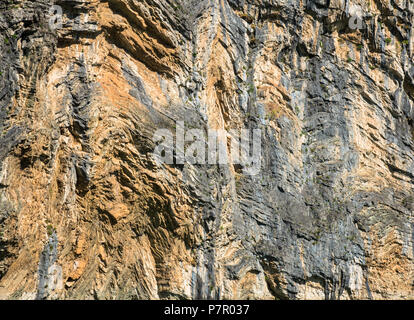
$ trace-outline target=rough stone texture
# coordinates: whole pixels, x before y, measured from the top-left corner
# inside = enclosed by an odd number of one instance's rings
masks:
[[[413,2],[404,0],[174,0],[90,0],[56,1],[63,9],[63,28],[52,31],[48,26],[52,2],[47,0],[19,1],[0,1],[0,298],[7,299],[385,299],[414,298],[414,123]],[[262,161],[260,174],[251,177],[231,165],[156,165],[152,156],[154,130],[161,128],[175,129],[175,121],[184,121],[185,128],[262,128]],[[365,28],[353,30],[348,27],[349,16],[362,11]]]

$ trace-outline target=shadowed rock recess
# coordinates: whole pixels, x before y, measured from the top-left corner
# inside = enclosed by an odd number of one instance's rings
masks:
[[[0,0],[0,299],[414,299],[414,26],[414,2],[404,0],[184,0]],[[175,132],[176,121],[182,121],[186,129],[262,129],[261,168],[257,175],[246,175],[240,166],[201,164],[157,164],[153,158],[155,130],[165,128]],[[61,28],[50,28],[54,4],[62,7]],[[358,11],[363,21],[362,27],[351,28],[348,20]]]

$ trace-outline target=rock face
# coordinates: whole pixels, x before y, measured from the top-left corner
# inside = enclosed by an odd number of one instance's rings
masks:
[[[399,299],[414,298],[414,102],[413,23],[414,5],[411,1],[363,0],[58,0],[0,1],[0,299]],[[175,131],[179,122],[187,129],[261,129],[260,173],[250,176],[234,164],[157,164],[152,154],[156,144],[152,137],[159,128]]]

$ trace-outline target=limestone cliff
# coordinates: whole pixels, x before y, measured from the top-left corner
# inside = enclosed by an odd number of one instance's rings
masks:
[[[402,0],[192,0],[0,0],[0,299],[414,299],[414,124],[413,1]],[[178,120],[187,128],[262,129],[261,172],[248,176],[236,165],[183,164],[158,165],[152,156],[155,145],[152,134],[161,127],[174,131]],[[362,24],[353,29],[349,20],[358,13]],[[62,15],[52,18],[56,13],[52,6],[60,6]]]

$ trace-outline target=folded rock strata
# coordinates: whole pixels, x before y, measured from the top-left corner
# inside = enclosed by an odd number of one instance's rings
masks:
[[[0,299],[414,299],[414,101],[413,24],[414,4],[410,1],[360,0],[55,0],[0,1]],[[188,129],[262,129],[261,171],[256,175],[246,175],[238,166],[229,165],[188,164],[157,165],[152,156],[154,131],[163,127],[175,132],[178,120]],[[358,13],[363,23],[361,28],[350,28],[349,19]],[[63,15],[53,21],[53,5],[61,7]],[[50,21],[62,23],[58,28],[50,28]]]

